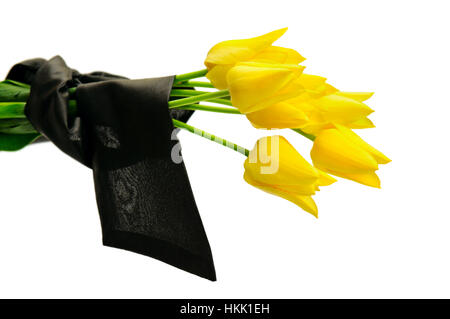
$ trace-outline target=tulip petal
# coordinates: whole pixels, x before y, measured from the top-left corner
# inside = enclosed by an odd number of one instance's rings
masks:
[[[339,91],[334,94],[348,98],[353,99],[359,102],[363,102],[367,100],[372,97],[374,93],[372,92],[345,92]]]
[[[337,181],[337,180],[328,174],[320,170],[318,170],[319,172],[318,186],[328,186],[332,184]]]
[[[269,184],[261,183],[261,185],[263,185],[281,190],[281,191],[291,193],[296,195],[307,196],[313,195],[316,193],[317,189],[317,182],[308,182],[310,183],[301,184],[301,183],[294,185],[285,184],[281,185],[273,184]]]
[[[375,172],[367,172],[369,173],[361,174],[347,174],[347,178],[355,181],[365,185],[377,188],[381,187],[379,178]]]
[[[350,173],[362,173],[378,169],[378,163],[367,151],[357,144],[354,143],[337,129],[327,129],[322,131],[316,136],[311,152],[311,157],[315,167],[326,172],[332,171]]]
[[[286,185],[293,185],[292,191],[296,189],[303,194],[313,194],[315,190],[314,186],[319,176],[317,170],[299,154],[291,144],[283,136],[270,136],[259,139],[250,153],[244,164],[245,169],[252,178],[263,184],[276,185],[283,187]]]
[[[332,128],[328,122],[310,122],[300,127],[301,130],[306,133],[315,136],[317,136],[322,130]]]
[[[299,78],[299,80],[301,84],[306,90],[310,91],[323,92],[326,88],[325,84],[326,80],[326,78],[320,76],[302,73],[302,74]]]
[[[226,79],[228,71],[232,68],[233,65],[216,65],[210,69],[206,76],[211,82],[214,86],[216,88],[220,90],[227,89],[228,85]]]
[[[275,46],[270,46],[263,50],[254,56],[250,61],[257,62],[267,63],[290,64],[299,64],[305,60],[305,58],[301,56],[298,52],[293,49]]]
[[[218,64],[234,64],[241,61],[248,61],[259,52],[268,47],[279,38],[287,31],[287,28],[283,28],[257,37],[246,39],[222,41],[211,48],[205,60],[205,65],[209,69]]]
[[[311,196],[295,196],[293,197],[286,197],[286,199],[292,202],[307,212],[311,214],[315,217],[318,218],[318,210],[317,206],[315,202],[312,198]]]
[[[291,98],[299,94],[304,88],[295,81],[299,77],[305,67],[294,65],[270,64],[255,63],[250,62],[246,63],[240,63],[230,69],[227,75],[227,80],[233,105],[239,109],[241,113],[249,113],[257,111],[281,101]]]
[[[246,114],[247,118],[252,124],[255,128],[274,129],[294,128],[298,128],[307,123],[308,118],[304,112],[287,101],[283,101],[258,111]]]
[[[316,205],[314,201],[311,196],[307,196],[297,195],[280,189],[275,187],[273,187],[259,183],[253,179],[246,171],[244,174],[244,179],[247,183],[268,193],[273,195],[278,196],[290,201],[309,213],[318,218],[318,210]]]
[[[329,84],[325,84],[325,94],[333,94],[339,92],[336,88]]]
[[[358,120],[347,125],[348,128],[355,129],[361,129],[370,128],[374,128],[375,126],[371,120],[366,117]]]
[[[379,164],[386,164],[390,162],[391,160],[381,152],[370,145],[366,142],[350,129],[344,126],[336,124],[337,129],[347,138],[352,141],[352,142],[371,154],[376,160]]]
[[[335,94],[331,94],[320,98],[314,101],[315,105],[323,112],[323,115],[327,121],[343,124],[351,123],[365,117],[373,112],[373,110],[363,103],[357,101],[346,97]]]
[[[371,171],[363,173],[346,173],[329,171],[329,173],[346,179],[352,180],[361,184],[377,188],[380,188],[380,182],[379,178],[374,171]]]

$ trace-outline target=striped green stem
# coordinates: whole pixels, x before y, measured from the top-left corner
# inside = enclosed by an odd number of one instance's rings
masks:
[[[236,144],[221,138],[202,130],[192,126],[180,121],[174,119],[172,120],[174,125],[174,126],[188,131],[194,134],[198,135],[207,139],[215,142],[221,145],[229,148],[237,152],[246,156],[250,155],[249,154],[249,150]]]

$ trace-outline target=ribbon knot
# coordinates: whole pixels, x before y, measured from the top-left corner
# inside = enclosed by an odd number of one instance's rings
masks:
[[[9,79],[31,84],[31,92],[25,108],[26,116],[38,132],[42,134],[64,152],[93,171],[97,201],[101,222],[104,245],[124,249],[152,257],[202,277],[212,280],[216,279],[211,251],[192,192],[184,164],[172,161],[171,150],[179,142],[172,134],[173,128],[171,117],[186,121],[193,112],[167,109],[174,76],[137,80],[130,80],[123,77],[101,72],[82,74],[68,67],[61,57],[57,56],[47,61],[42,59],[27,60],[14,66],[8,75]],[[75,116],[68,116],[69,98],[77,101],[77,112]],[[74,96],[70,96],[69,87],[77,86]]]

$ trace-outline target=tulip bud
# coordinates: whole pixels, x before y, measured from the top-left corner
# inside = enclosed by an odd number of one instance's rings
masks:
[[[287,31],[287,28],[283,28],[257,37],[247,39],[231,40],[221,42],[213,46],[208,53],[204,64],[209,68],[219,64],[226,65],[235,64],[239,62],[248,60],[268,47],[279,38]]]
[[[305,60],[297,51],[291,49],[274,46],[271,44],[285,33],[287,28],[274,31],[258,37],[248,39],[224,41],[217,44],[211,48],[205,60],[205,65],[209,71],[206,76],[217,89],[228,89],[227,76],[228,71],[235,65],[240,62],[257,62],[283,64],[297,64]]]
[[[306,74],[301,74],[297,81],[297,82],[303,89],[303,93],[295,97],[269,106],[260,110],[246,114],[247,117],[254,127],[259,128],[272,129],[295,128],[300,128],[307,125],[310,121],[314,120],[313,114],[308,110],[302,106],[309,98],[307,93],[323,91],[325,88],[325,78],[318,76]]]
[[[269,64],[250,62],[245,63],[240,63],[233,67],[228,73],[227,78],[231,99],[233,106],[237,107],[241,113],[245,114],[257,111],[274,104],[294,97],[304,92],[303,87],[298,79],[303,71],[304,67],[295,65]]]
[[[364,141],[350,129],[337,123],[334,128],[322,130],[315,138],[313,147],[311,151],[311,156],[314,166],[327,173],[355,181],[365,185],[380,188],[380,182],[378,177],[375,172],[378,168],[378,164],[386,164],[391,160]]]
[[[248,61],[250,62],[271,63],[280,64],[298,64],[306,60],[298,52],[293,49],[275,46],[270,46],[260,52]]]
[[[300,109],[293,103],[289,100],[287,101],[280,102],[268,107],[258,111],[246,114],[247,118],[255,128],[268,129],[298,128],[303,126],[307,124],[309,119],[305,112]]]
[[[244,178],[249,184],[271,194],[281,197],[290,201],[317,217],[318,211],[315,203],[311,196],[317,191],[319,186],[324,186],[332,184],[336,179],[318,170],[306,161],[284,137],[280,136],[269,136],[258,140],[244,164],[245,171]]]
[[[325,121],[330,122],[336,122],[343,125],[351,123],[365,117],[373,112],[373,110],[363,103],[351,98],[344,96],[336,94],[329,94],[313,101],[313,103],[324,116]]]

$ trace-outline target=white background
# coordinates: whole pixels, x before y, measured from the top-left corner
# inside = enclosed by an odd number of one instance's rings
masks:
[[[285,200],[266,194],[246,184],[242,178],[244,156],[186,132],[180,133],[186,166],[213,252],[218,278],[218,282],[210,282],[147,257],[101,246],[101,235],[91,172],[48,143],[31,146],[17,153],[0,153],[0,297],[141,297],[152,298],[281,297],[292,298],[343,297],[450,297],[449,133],[447,128],[450,114],[449,91],[449,7],[446,1],[175,1],[15,1],[2,1],[0,12],[0,77],[4,77],[12,65],[24,59],[62,55],[69,65],[83,72],[102,70],[137,78],[184,73],[202,68],[209,47],[222,40],[255,36],[286,26],[290,29],[276,44],[297,49],[306,59],[307,72],[324,76],[341,90],[377,92],[368,104],[377,111],[371,116],[378,128],[358,132],[369,142],[381,150],[394,161],[381,167],[382,190],[374,189],[344,180],[324,188],[316,197],[320,218],[316,219]],[[199,112],[192,117],[192,124],[251,148],[258,137],[276,132],[256,131],[243,117]],[[311,145],[309,141],[291,132],[281,131],[307,159]]]

